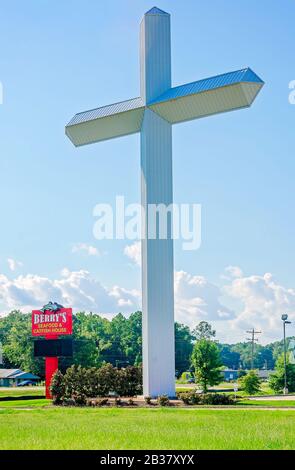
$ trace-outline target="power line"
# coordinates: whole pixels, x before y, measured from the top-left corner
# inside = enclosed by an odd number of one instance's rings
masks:
[[[252,330],[245,331],[247,332],[245,333],[251,334],[251,338],[247,338],[247,341],[251,343],[251,370],[253,370],[254,366],[254,356],[255,346],[255,342],[258,342],[258,338],[255,337],[255,335],[263,333],[260,331],[255,331],[255,330],[253,327]]]

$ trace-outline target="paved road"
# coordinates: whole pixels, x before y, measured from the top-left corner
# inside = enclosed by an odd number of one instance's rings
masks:
[[[263,401],[277,401],[288,400],[286,401],[294,400],[295,402],[295,395],[277,395],[275,396],[257,396],[249,398],[251,400],[258,401],[256,400]]]

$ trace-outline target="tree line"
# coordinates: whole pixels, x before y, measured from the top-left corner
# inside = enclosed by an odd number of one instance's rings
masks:
[[[132,313],[127,319],[120,313],[110,320],[104,318],[97,314],[80,312],[73,315],[73,341],[74,353],[72,358],[64,358],[60,360],[60,368],[63,372],[72,365],[79,365],[83,367],[99,367],[108,363],[118,368],[136,365],[140,365],[142,361],[142,315],[140,311]],[[3,368],[20,368],[44,377],[44,361],[40,358],[34,358],[33,351],[33,338],[31,334],[31,315],[15,310],[0,319],[0,340],[3,352]],[[175,364],[178,377],[192,367],[192,356],[194,344],[201,339],[207,339],[214,338],[216,333],[207,322],[200,322],[192,331],[189,327],[175,322]],[[251,347],[250,343],[224,344],[216,342],[220,355],[222,366],[234,369],[251,369]],[[259,345],[255,346],[254,368],[260,369],[264,368],[273,369],[277,359],[283,351],[283,341],[278,341],[265,346]]]

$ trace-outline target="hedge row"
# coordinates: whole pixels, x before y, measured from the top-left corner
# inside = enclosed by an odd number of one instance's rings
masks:
[[[212,393],[202,394],[198,394],[193,391],[189,392],[182,392],[178,393],[178,398],[183,401],[184,404],[189,405],[234,405],[236,402],[235,398],[231,395]]]
[[[50,387],[54,404],[61,404],[70,400],[80,405],[86,404],[87,398],[106,397],[112,393],[118,396],[124,396],[131,397],[142,393],[142,372],[139,367],[131,366],[124,369],[118,369],[109,364],[107,364],[98,369],[96,368],[84,368],[80,366],[70,366],[64,375],[59,370],[55,373],[52,379]]]

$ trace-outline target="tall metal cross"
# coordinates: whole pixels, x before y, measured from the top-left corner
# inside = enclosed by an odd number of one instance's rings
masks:
[[[140,97],[76,114],[66,127],[66,134],[75,146],[79,146],[140,132],[141,142],[141,199],[145,212],[145,231],[142,242],[142,299],[143,321],[143,373],[144,395],[157,396],[163,394],[175,396],[174,302],[173,279],[173,242],[171,236],[166,240],[158,238],[148,240],[149,214],[147,208],[149,204],[161,204],[170,205],[173,199],[172,180],[172,124],[178,123],[219,113],[249,107],[262,87],[264,82],[249,68],[220,75],[175,87],[171,87],[171,52],[170,15],[155,7],[145,14],[140,26],[140,65],[141,93]]]

